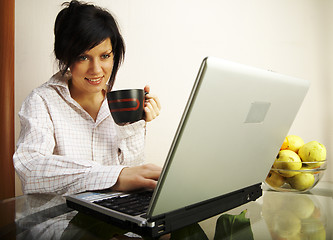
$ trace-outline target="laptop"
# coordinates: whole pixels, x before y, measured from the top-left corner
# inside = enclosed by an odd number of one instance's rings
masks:
[[[309,82],[304,80],[248,66],[214,57],[206,57],[202,62],[187,103],[172,143],[156,188],[152,191],[144,191],[128,193],[110,192],[109,190],[84,192],[67,196],[66,201],[68,206],[82,212],[94,215],[106,221],[126,227],[139,234],[144,234],[157,237],[189,225],[203,220],[259,198],[262,194],[261,184],[265,179],[305,97],[309,87]],[[147,205],[139,206],[144,200],[148,201]]]

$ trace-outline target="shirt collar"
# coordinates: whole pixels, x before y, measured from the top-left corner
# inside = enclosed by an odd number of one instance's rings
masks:
[[[64,74],[64,76],[60,71],[58,72],[52,76],[48,83],[49,85],[54,86],[58,86],[63,87],[68,89],[68,83],[71,78],[72,77],[70,72],[69,71]]]
[[[46,83],[49,85],[59,90],[57,91],[69,102],[70,102],[75,105],[79,108],[81,109],[81,106],[71,97],[68,84],[69,81],[72,77],[71,73],[68,70],[64,75],[60,72],[58,72],[52,76],[50,80]],[[103,121],[106,118],[111,116],[106,96],[103,102],[97,117],[96,122],[97,125]]]

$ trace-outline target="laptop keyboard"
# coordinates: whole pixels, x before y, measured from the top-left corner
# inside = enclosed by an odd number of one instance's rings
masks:
[[[131,194],[119,196],[111,198],[95,201],[94,203],[104,207],[124,213],[133,216],[145,214],[148,208],[152,195],[153,191],[148,191],[144,192],[132,193]]]

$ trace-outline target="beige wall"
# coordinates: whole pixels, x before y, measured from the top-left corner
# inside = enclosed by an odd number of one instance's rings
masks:
[[[332,37],[332,21],[327,16],[332,13],[332,0],[326,0],[269,0],[194,0],[170,0],[166,1],[150,0],[96,0],[91,1],[109,9],[117,17],[124,36],[127,47],[125,62],[119,73],[115,88],[142,87],[147,83],[151,85],[152,91],[158,94],[163,104],[162,114],[157,120],[149,124],[146,151],[147,161],[162,165],[164,161],[201,61],[204,56],[211,55],[310,80],[312,85],[301,109],[289,133],[303,137],[305,141],[317,140],[328,147],[328,161],[333,152],[333,134],[331,125],[333,117],[332,91],[333,87],[329,79],[332,78],[332,48],[328,36]],[[36,0],[32,1],[16,0],[16,53],[15,57],[16,93],[16,113],[23,100],[33,88],[46,81],[56,70],[56,65],[53,59],[53,23],[62,1],[56,0]],[[325,175],[325,180],[333,180],[332,163]],[[19,132],[19,123],[16,118],[16,137]]]

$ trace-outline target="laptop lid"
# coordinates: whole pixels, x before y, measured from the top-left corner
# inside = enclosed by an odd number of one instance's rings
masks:
[[[309,82],[304,80],[212,57],[207,57],[203,61],[167,157],[164,167],[147,213],[148,217],[153,217],[213,198],[262,182],[267,175],[278,151],[292,124],[309,87]]]

